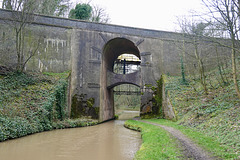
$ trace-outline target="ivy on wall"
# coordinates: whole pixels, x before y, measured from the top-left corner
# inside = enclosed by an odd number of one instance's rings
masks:
[[[98,123],[94,121],[89,121],[77,119],[75,120],[68,119],[67,106],[67,91],[68,83],[67,78],[69,74],[61,75],[33,75],[21,73],[13,73],[8,75],[0,77],[0,141],[20,137],[34,133],[55,129],[61,128],[78,127],[92,125]]]

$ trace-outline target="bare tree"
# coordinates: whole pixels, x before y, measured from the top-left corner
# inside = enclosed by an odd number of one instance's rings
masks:
[[[203,50],[200,46],[200,44],[203,40],[203,37],[205,37],[209,35],[207,28],[210,24],[209,23],[197,22],[191,22],[186,18],[185,18],[181,20],[179,18],[179,24],[182,32],[184,36],[184,41],[182,49],[183,51],[183,55],[186,54],[185,45],[185,43],[191,43],[193,47],[193,52],[191,56],[194,57],[194,58],[197,63],[198,68],[198,72],[200,76],[200,81],[203,87],[205,94],[208,94],[208,90],[207,87],[205,70],[204,61],[204,57],[206,57],[206,52],[204,56],[203,55]]]
[[[46,15],[59,16],[66,16],[66,14],[68,14],[70,6],[71,5],[70,0],[38,0],[40,4],[39,5],[38,13]]]
[[[71,5],[70,0],[32,0],[32,1],[35,5],[35,13],[47,15],[56,16],[66,16],[67,13],[68,15],[68,9],[69,11],[70,5]],[[29,0],[17,0],[19,1],[13,0],[3,0],[2,4],[2,8],[4,9],[15,10],[17,9],[16,5],[19,4],[29,3]]]
[[[240,93],[238,84],[237,79],[236,59],[236,54],[239,54],[239,50],[237,48],[239,41],[239,15],[239,7],[240,1],[232,0],[202,0],[206,7],[209,9],[211,18],[212,18],[220,24],[221,24],[222,28],[227,32],[231,41],[231,46],[227,46],[232,49],[231,50],[232,71],[233,79],[236,92],[240,100]]]
[[[25,43],[25,38],[26,30],[25,30],[27,25],[34,21],[34,13],[36,13],[37,12],[38,4],[35,0],[5,0],[3,4],[3,7],[11,10],[11,14],[5,22],[9,27],[13,28],[15,35],[15,50],[17,58],[17,64],[16,68],[18,72],[19,71],[22,72],[26,64],[33,55],[37,52],[37,48],[39,47],[39,41],[38,44],[33,46],[36,48],[30,47],[30,48],[28,52],[28,58],[25,49],[24,51]]]
[[[108,14],[106,13],[105,9],[97,5],[92,5],[92,10],[91,15],[92,13],[90,20],[90,21],[100,23],[109,23],[110,19]]]

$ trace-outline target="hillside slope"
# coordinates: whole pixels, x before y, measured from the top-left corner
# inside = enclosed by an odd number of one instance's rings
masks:
[[[233,152],[240,156],[240,99],[238,99],[234,88],[234,85],[231,79],[231,75],[230,70],[225,70],[224,74],[220,77],[221,76],[217,69],[208,73],[207,74],[207,82],[208,94],[206,95],[201,84],[199,79],[195,77],[188,77],[188,85],[181,85],[181,77],[167,77],[166,88],[168,92],[171,102],[175,109],[178,113],[179,124],[190,127],[199,131],[209,136],[213,137],[223,145],[229,146]]]
[[[0,142],[8,139],[12,139],[39,132],[44,131],[61,128],[77,127],[95,124],[98,123],[90,121],[81,119],[70,120],[67,106],[67,84],[68,86],[67,78],[70,73],[52,73],[38,74],[17,73],[11,72],[0,76]]]

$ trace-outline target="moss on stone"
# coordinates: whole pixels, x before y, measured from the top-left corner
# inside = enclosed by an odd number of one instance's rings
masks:
[[[100,107],[94,107],[96,114],[99,115],[99,111]]]
[[[71,115],[71,118],[75,118],[88,117],[94,119],[98,119],[99,115],[99,107],[94,107],[95,101],[95,99],[93,98],[86,99],[84,94],[78,95],[77,94],[72,97]]]
[[[86,104],[87,102],[87,107],[93,107],[94,103],[95,103],[95,99],[94,98],[91,98],[87,99],[87,100]]]
[[[151,88],[152,86],[152,84],[145,84],[144,86],[148,88]]]
[[[159,117],[160,118],[164,118],[162,103],[163,99],[162,94],[163,81],[163,77],[161,75],[161,78],[157,81],[157,85],[156,87],[152,87],[154,93],[153,100],[153,114]]]
[[[157,85],[155,86],[154,86],[150,84],[146,84],[145,86],[151,88],[153,92],[153,97],[151,101],[152,101],[151,111],[144,109],[146,110],[145,113],[141,114],[141,118],[145,119],[156,118],[164,118],[164,114],[162,105],[163,101],[163,97],[162,93],[163,89],[163,76],[161,76],[161,78],[157,81]]]
[[[79,105],[81,105],[81,102],[78,100],[77,95],[74,95],[72,98],[71,112],[71,116],[70,114],[71,118],[79,118],[81,114],[80,110],[78,108]]]
[[[151,113],[147,113],[149,114],[145,114],[141,115],[141,118],[144,119],[150,119],[155,118],[156,115],[155,115]]]

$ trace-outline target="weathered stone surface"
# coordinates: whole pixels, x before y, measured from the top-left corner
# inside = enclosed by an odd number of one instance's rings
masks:
[[[112,88],[120,84],[131,84],[136,85],[140,87],[141,85],[141,71],[133,72],[135,73],[125,74],[117,74],[110,71],[108,71],[107,82],[107,88]]]
[[[173,107],[168,96],[168,91],[165,90],[165,82],[164,77],[162,77],[163,81],[162,79],[162,105],[164,116],[167,119],[174,120],[178,119],[176,117],[178,116],[176,115]]]
[[[80,95],[74,95],[72,98],[72,104],[70,117],[73,118],[85,118],[98,119],[99,117],[99,107],[93,107],[94,103],[95,103],[95,99],[93,98],[86,99],[86,95],[82,94]]]
[[[36,54],[27,64],[25,69],[28,70],[44,72],[59,72],[71,70],[71,76],[69,94],[69,105],[73,117],[88,116],[104,121],[114,117],[114,110],[113,87],[120,84],[128,83],[140,86],[142,94],[141,99],[141,113],[158,114],[152,112],[159,112],[152,107],[152,103],[153,94],[150,89],[144,86],[149,85],[156,86],[156,80],[160,79],[162,73],[174,75],[180,74],[180,55],[182,55],[183,35],[178,33],[160,31],[121,26],[106,24],[101,24],[63,18],[36,15],[33,21],[27,25],[26,29],[25,44],[25,54],[35,48],[38,41],[39,47]],[[10,22],[11,18],[11,11],[0,9],[0,65],[3,65],[12,67],[16,66],[16,53],[14,49],[15,44],[14,31],[6,22]],[[136,55],[141,61],[141,70],[131,75],[117,75],[113,73],[113,65],[115,58],[124,53],[128,53]],[[198,45],[207,46],[201,49],[202,54],[208,54],[206,49],[215,49],[215,45],[209,43],[203,42]],[[184,43],[186,53],[191,53],[195,47],[190,43]],[[184,58],[189,61],[187,70],[195,66],[196,61],[187,56]],[[94,102],[91,107],[87,107],[87,100],[94,99]],[[227,49],[221,48],[221,53],[227,54]],[[26,54],[25,59],[29,56]],[[206,66],[210,68],[214,66]],[[164,110],[171,110],[167,108]]]

